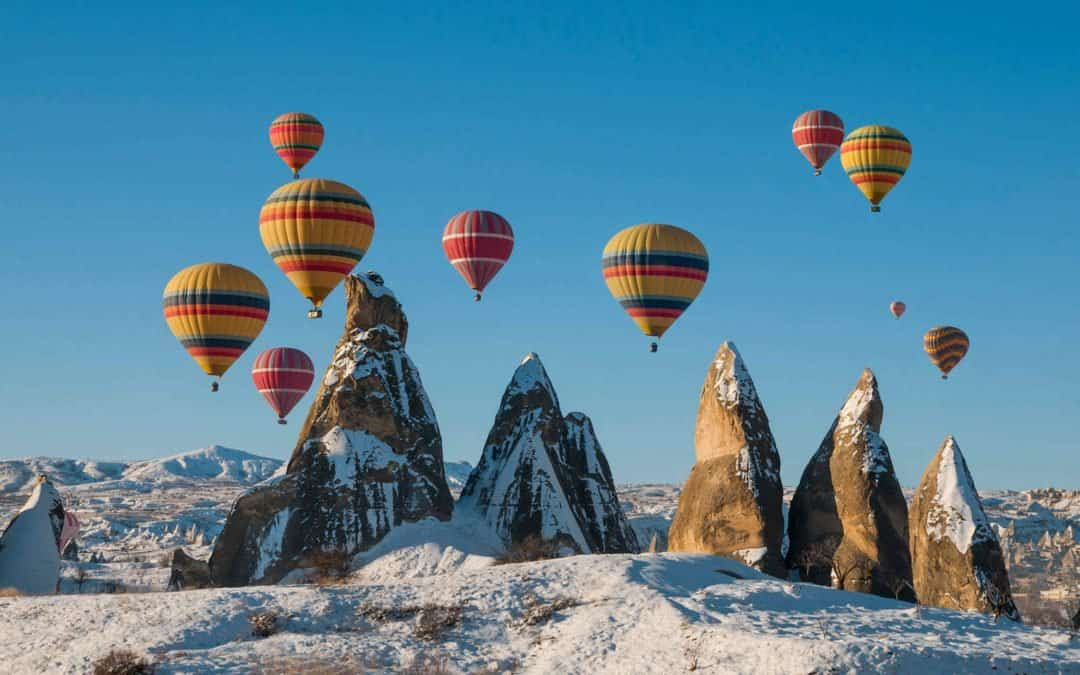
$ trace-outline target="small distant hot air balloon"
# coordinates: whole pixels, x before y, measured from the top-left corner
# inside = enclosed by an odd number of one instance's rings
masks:
[[[639,327],[645,335],[660,338],[696,297],[705,283],[708,271],[708,258],[704,245],[690,232],[671,225],[646,223],[624,229],[609,240],[603,251],[602,261],[604,278],[610,292]],[[657,342],[651,342],[650,351],[657,351]]]
[[[910,164],[912,152],[911,144],[901,131],[891,127],[873,125],[861,127],[850,133],[840,148],[842,164],[850,179],[871,203],[871,212],[880,212],[880,203],[889,192],[902,178]]]
[[[840,146],[844,139],[844,129],[842,119],[834,113],[824,110],[812,110],[797,116],[792,128],[792,136],[794,143],[798,149],[810,163],[815,170],[814,175],[821,175],[821,169]]]
[[[363,257],[371,243],[375,226],[373,214],[367,202],[360,193],[345,184],[325,179],[303,179],[286,184],[274,191],[265,202],[260,213],[260,233],[264,245],[278,266],[312,306],[307,315],[311,318],[322,317],[321,303]]]
[[[203,263],[186,268],[175,275],[167,284],[163,298],[164,314],[170,329],[190,355],[207,374],[216,377],[222,376],[258,335],[263,327],[269,312],[269,296],[266,288],[259,278],[244,268],[224,263]],[[219,385],[215,380],[210,388],[216,392]]]
[[[297,349],[285,347],[267,349],[257,356],[252,366],[252,378],[256,387],[277,414],[279,424],[286,424],[285,418],[306,393],[311,385],[315,374],[312,361],[305,353]]]
[[[890,305],[890,312],[894,315],[896,319],[900,319],[906,310],[906,304],[901,301],[893,301]]]
[[[58,544],[58,550],[62,556],[68,544],[77,534],[80,528],[80,522],[72,511],[64,509],[64,519]]]
[[[294,112],[281,115],[274,119],[269,128],[270,141],[275,151],[293,172],[293,178],[299,178],[299,172],[314,156],[320,148],[324,138],[324,127],[313,115]]]
[[[948,379],[948,374],[968,352],[970,344],[968,336],[958,328],[947,326],[939,326],[931,329],[924,336],[924,349],[934,364],[942,373],[942,379]]]
[[[514,237],[510,224],[497,213],[481,210],[462,211],[449,220],[443,232],[442,245],[448,260],[475,292],[475,300],[479,301],[483,291],[509,258],[513,249]]]

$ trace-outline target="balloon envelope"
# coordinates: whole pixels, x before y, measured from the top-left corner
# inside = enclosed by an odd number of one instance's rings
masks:
[[[269,128],[270,141],[276,153],[293,171],[294,178],[298,176],[299,170],[307,164],[319,150],[324,139],[324,127],[313,115],[294,112],[281,115],[274,119]]]
[[[956,366],[969,350],[970,342],[968,336],[958,328],[950,326],[939,326],[931,329],[924,335],[924,349],[934,364],[941,371],[943,379],[946,379],[951,370]]]
[[[274,191],[265,202],[260,213],[260,233],[265,247],[275,262],[302,294],[318,308],[329,294],[364,256],[372,241],[374,229],[374,218],[368,203],[360,193],[345,184],[325,179],[304,179],[288,183]]]
[[[879,204],[905,174],[911,160],[912,146],[904,134],[895,128],[879,125],[863,126],[851,132],[841,146],[841,162],[850,179],[871,203],[871,211],[880,211]]]
[[[314,379],[314,367],[310,358],[301,350],[285,347],[267,349],[257,356],[252,367],[252,378],[256,387],[279,417],[283,419],[303,397],[309,389]]]
[[[505,218],[494,212],[481,210],[471,210],[459,213],[449,221],[444,229],[442,240],[444,252],[450,262],[473,290],[480,294],[509,258],[513,249],[514,239],[512,228]]]
[[[163,298],[164,314],[170,329],[189,354],[208,375],[222,376],[262,330],[269,312],[269,298],[266,288],[259,278],[244,268],[224,263],[203,263],[186,268],[175,275],[167,284]]]
[[[812,110],[799,115],[793,124],[792,133],[793,141],[797,148],[815,169],[815,174],[820,175],[822,167],[840,146],[844,139],[844,129],[842,119],[834,113],[824,110]]]
[[[895,301],[890,304],[890,312],[898,319],[905,313],[906,309],[906,304],[901,301]]]
[[[703,287],[708,273],[708,258],[704,245],[690,232],[671,225],[647,223],[634,226],[623,230],[610,239],[604,249],[602,258],[603,276],[610,292],[646,336],[660,337],[689,306]]]

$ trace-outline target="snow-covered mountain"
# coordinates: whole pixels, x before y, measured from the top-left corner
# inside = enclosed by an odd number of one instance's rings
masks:
[[[36,483],[36,479],[39,474],[45,473],[54,485],[64,486],[81,484],[121,478],[129,464],[120,462],[103,462],[88,460],[42,457],[29,457],[20,459],[0,460],[0,493],[29,491]]]
[[[468,461],[459,461],[455,462],[445,462],[446,479],[452,494],[456,498],[464,487],[474,467]]]

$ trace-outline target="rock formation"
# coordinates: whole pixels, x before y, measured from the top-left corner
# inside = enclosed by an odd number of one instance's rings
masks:
[[[789,568],[797,569],[804,580],[845,589],[913,600],[910,553],[908,547],[907,508],[886,444],[879,434],[883,415],[883,407],[874,374],[866,369],[804,471],[790,506],[788,522],[789,548],[787,560]]]
[[[41,473],[29,498],[0,535],[0,589],[14,589],[18,594],[34,595],[55,593],[59,582],[61,533],[64,523],[64,510],[60,494],[45,475]]]
[[[925,471],[910,507],[910,528],[912,564],[915,590],[921,603],[951,609],[969,609],[1003,615],[1019,621],[1019,615],[1011,597],[1010,584],[1000,543],[984,511],[966,462],[954,438],[949,435]]]
[[[459,511],[474,513],[489,524],[508,547],[533,535],[582,553],[636,552],[639,548],[634,534],[621,509],[609,467],[588,417],[581,413],[562,415],[556,393],[538,356],[530,353],[523,359],[505,391],[479,463],[469,477],[458,504]]]
[[[780,474],[780,458],[765,412],[743,360],[733,343],[725,342],[719,349],[707,373],[700,397],[695,433],[696,462],[681,493],[677,510],[668,534],[668,551],[711,553],[731,558],[776,576],[786,577],[781,551],[783,536],[783,490]]]
[[[408,323],[400,304],[376,274],[346,277],[346,327],[305,422],[285,472],[241,495],[233,506],[209,563],[213,583],[226,586],[275,582],[291,570],[306,565],[318,552],[332,550],[353,554],[368,549],[398,525],[431,517],[449,520],[453,506],[444,471],[442,443],[437,421],[415,366],[405,352]]]
[[[169,591],[192,590],[212,586],[208,562],[188,556],[182,548],[176,548],[171,561],[171,573],[167,587]]]

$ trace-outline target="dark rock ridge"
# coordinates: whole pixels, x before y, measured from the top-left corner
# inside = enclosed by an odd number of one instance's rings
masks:
[[[921,603],[944,608],[983,611],[1019,620],[1019,614],[1012,600],[1009,579],[1000,543],[984,511],[968,466],[954,438],[949,435],[926,469],[910,506],[910,530],[915,590]]]
[[[343,551],[351,555],[370,548],[396,526],[430,517],[448,521],[454,505],[445,478],[442,443],[437,421],[416,367],[404,350],[409,325],[399,302],[375,273],[345,278],[346,325],[284,473],[246,492],[234,504],[209,562],[213,583],[226,586],[276,582],[291,570],[308,565],[319,551]]]
[[[787,562],[804,580],[845,589],[913,600],[911,562],[908,544],[908,517],[906,503],[895,474],[888,449],[880,434],[883,406],[874,374],[866,369],[804,471],[791,503],[788,522],[789,548]]]
[[[708,370],[701,393],[695,431],[696,462],[681,492],[677,510],[668,534],[668,551],[711,553],[731,558],[778,577],[786,577],[781,551],[783,536],[783,488],[780,476],[780,457],[763,407],[753,382],[735,345],[726,341],[718,350]]]
[[[619,503],[610,469],[589,418],[581,413],[562,414],[555,391],[537,354],[530,353],[521,362],[505,391],[479,463],[469,477],[457,506],[460,512],[474,514],[489,524],[508,547],[536,535],[582,553],[638,552],[639,545]]]

